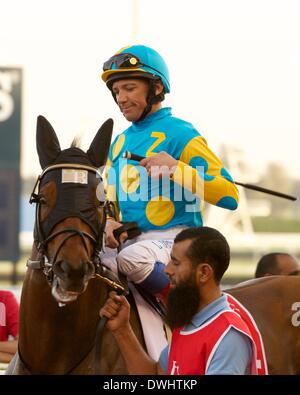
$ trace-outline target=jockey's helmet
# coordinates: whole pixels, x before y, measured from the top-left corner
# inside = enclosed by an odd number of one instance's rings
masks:
[[[111,91],[111,89],[114,81],[127,78],[144,78],[153,81],[160,79],[164,88],[164,93],[169,93],[170,91],[169,73],[168,68],[164,60],[158,52],[151,48],[143,45],[134,45],[132,46],[124,47],[116,53],[108,60],[103,65],[103,72],[101,77]]]

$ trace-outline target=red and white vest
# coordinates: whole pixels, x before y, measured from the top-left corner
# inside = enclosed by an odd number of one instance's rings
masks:
[[[227,298],[227,301],[231,309],[233,309],[242,319],[246,324],[251,334],[251,336],[255,344],[256,348],[256,364],[258,375],[268,375],[268,369],[267,364],[264,347],[261,335],[257,326],[252,316],[248,310],[236,299],[233,296],[223,292]]]
[[[219,344],[226,334],[232,327],[249,337],[252,343],[252,352],[251,374],[258,374],[256,363],[256,346],[251,336],[250,330],[246,324],[237,313],[232,310],[224,310],[198,328],[194,330],[186,332],[181,331],[182,328],[176,328],[173,332],[169,355],[168,370],[168,374],[191,375],[204,375],[207,370],[217,348]]]

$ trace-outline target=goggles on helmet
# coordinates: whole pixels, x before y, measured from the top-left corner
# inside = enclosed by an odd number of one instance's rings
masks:
[[[122,53],[113,56],[103,64],[103,71],[105,71],[124,68],[125,69],[131,68],[135,69],[139,67],[146,67],[153,70],[161,75],[163,75],[158,70],[152,67],[141,62],[139,58],[136,56],[129,53]],[[115,65],[115,68],[113,68],[113,65]]]

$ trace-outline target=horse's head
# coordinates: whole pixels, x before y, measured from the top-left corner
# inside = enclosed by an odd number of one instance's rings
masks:
[[[98,254],[102,247],[103,234],[105,222],[104,206],[105,202],[105,195],[101,176],[97,169],[104,165],[106,161],[110,144],[113,124],[112,120],[108,120],[100,128],[86,153],[77,147],[72,147],[61,151],[59,142],[54,130],[48,121],[40,115],[37,121],[37,149],[41,166],[43,170],[37,181],[30,201],[36,203],[36,213],[34,237],[37,254],[36,260],[29,260],[29,266],[33,268],[42,268],[52,288],[52,294],[58,303],[68,303],[74,300],[85,290],[89,280],[94,274],[99,261]]]

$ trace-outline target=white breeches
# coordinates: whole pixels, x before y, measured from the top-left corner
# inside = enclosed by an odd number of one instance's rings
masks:
[[[120,252],[115,249],[106,248],[100,255],[102,263],[115,272],[117,272],[117,267],[131,282],[140,283],[151,273],[156,262],[161,262],[166,265],[169,261],[174,239],[177,234],[186,227],[178,226],[169,229],[163,230],[145,232],[136,238],[129,240],[123,244]]]

